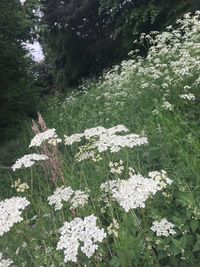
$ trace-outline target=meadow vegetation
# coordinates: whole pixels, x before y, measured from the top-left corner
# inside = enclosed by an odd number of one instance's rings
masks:
[[[43,117],[39,112],[38,119],[32,125],[28,125],[21,139],[21,147],[18,160],[12,164],[11,168],[3,172],[0,208],[0,266],[22,266],[48,267],[69,266],[156,267],[182,267],[199,266],[200,258],[200,163],[200,144],[199,137],[200,115],[199,105],[200,97],[199,89],[200,83],[200,10],[193,14],[188,13],[174,25],[168,27],[163,33],[155,32],[141,35],[138,41],[148,52],[147,58],[143,58],[137,55],[138,51],[131,51],[129,55],[130,59],[122,62],[103,74],[98,81],[83,81],[78,91],[70,94],[64,101],[57,97],[51,97],[48,101],[48,110]]]

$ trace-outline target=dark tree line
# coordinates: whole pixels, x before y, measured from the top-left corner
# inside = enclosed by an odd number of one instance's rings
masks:
[[[0,3],[0,142],[4,138],[8,137],[10,133],[9,129],[13,128],[14,129],[25,116],[33,116],[36,109],[36,104],[38,101],[38,93],[34,85],[36,77],[33,71],[33,62],[29,56],[24,44],[28,41],[30,42],[34,37],[33,31],[34,17],[31,6],[22,6],[19,0],[1,0]]]
[[[127,54],[133,47],[133,42],[141,32],[148,32],[152,30],[162,30],[167,24],[171,24],[180,16],[188,11],[193,11],[200,8],[200,4],[199,0],[42,0],[44,17],[43,20],[45,26],[43,37],[46,49],[46,58],[51,67],[55,82],[60,88],[65,89],[67,85],[71,85],[76,84],[79,79],[101,73],[103,69],[112,65],[125,58]]]

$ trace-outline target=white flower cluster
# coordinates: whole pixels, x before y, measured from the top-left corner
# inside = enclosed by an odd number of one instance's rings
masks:
[[[130,173],[128,173],[130,177],[134,175],[135,173],[135,169],[134,169],[131,167],[128,168],[129,172]]]
[[[12,265],[13,263],[13,261],[9,259],[5,259],[4,260],[3,255],[0,251],[0,267],[8,267]]]
[[[29,147],[35,147],[33,146],[40,147],[43,142],[47,140],[55,139],[57,140],[56,128],[55,130],[54,128],[52,129],[47,130],[44,132],[42,132],[35,135],[33,139],[32,139],[30,144]]]
[[[21,183],[21,180],[19,179],[14,182],[14,185],[11,186],[16,189],[17,192],[23,192],[28,189],[29,189],[29,187],[27,183]]]
[[[194,101],[196,98],[194,94],[190,93],[188,94],[183,94],[179,95],[180,98],[186,100],[190,101]]]
[[[101,160],[103,158],[95,151],[88,151],[86,150],[91,148],[87,146],[82,146],[79,148],[79,152],[75,155],[75,160],[79,162],[89,159],[90,159],[95,162],[97,162]]]
[[[160,171],[155,171],[149,172],[148,176],[156,181],[161,190],[165,188],[166,188],[167,185],[171,185],[172,184],[172,180],[169,178],[168,177],[166,171],[162,170]]]
[[[118,235],[119,225],[116,219],[113,219],[112,223],[107,227],[108,235],[114,235],[117,239],[118,237]]]
[[[124,170],[123,161],[121,160],[118,162],[111,162],[109,163],[110,171],[111,173],[116,174],[120,174],[118,175],[122,174],[123,170]]]
[[[71,209],[75,209],[79,206],[83,207],[88,201],[89,195],[85,192],[80,190],[76,190],[75,192],[74,190],[74,194],[71,200],[70,201],[72,205],[71,204]]]
[[[80,152],[76,156],[77,161],[82,161],[82,160],[91,158],[95,161],[102,159],[99,155],[96,155],[96,152],[101,153],[110,150],[110,152],[117,152],[126,147],[132,148],[138,146],[145,144],[149,144],[146,137],[142,137],[136,134],[120,135],[115,134],[121,132],[126,132],[129,130],[123,125],[118,125],[107,129],[101,126],[85,130],[83,134],[76,134],[69,136],[65,136],[65,144],[70,145],[76,142],[80,142],[83,137],[90,141],[90,145],[87,145],[80,147]]]
[[[32,154],[24,155],[22,158],[18,159],[12,167],[13,171],[17,170],[15,169],[21,169],[19,168],[26,167],[24,168],[30,167],[36,163],[34,162],[46,160],[49,158],[45,155],[35,154],[36,153]]]
[[[80,142],[82,138],[83,136],[84,138],[84,134],[82,133],[80,134],[74,134],[70,136],[64,135],[64,139],[65,137],[64,141],[65,145],[72,145],[73,143]]]
[[[162,103],[158,102],[155,109],[152,113],[157,116],[161,110],[173,111],[175,103],[168,102],[167,99],[175,99],[170,97],[174,91],[182,90],[186,93],[189,88],[197,90],[200,83],[199,72],[200,74],[200,39],[199,35],[200,23],[200,11],[196,11],[195,13],[189,13],[184,16],[183,19],[179,19],[175,25],[167,27],[166,30],[161,33],[154,31],[147,34],[140,34],[139,43],[143,45],[148,44],[149,48],[147,57],[145,59],[140,57],[135,51],[131,51],[128,55],[135,55],[130,60],[122,61],[120,65],[117,65],[108,71],[104,73],[98,85],[102,89],[101,93],[105,98],[105,91],[109,96],[106,103],[108,108],[113,107],[116,101],[112,96],[121,91],[126,91],[130,98],[135,98],[139,94],[143,94],[147,89],[161,93],[163,97]],[[133,93],[129,88],[133,81],[134,76],[134,88],[140,88],[137,93]],[[187,102],[195,100],[193,95],[187,94],[188,96],[182,96]],[[181,88],[186,83],[188,84],[182,88]]]
[[[165,179],[161,177],[162,173],[157,172],[160,174],[159,175],[159,176],[155,176],[160,178],[155,179],[155,177],[151,178],[146,178],[139,174],[136,174],[132,176],[127,180],[112,180],[102,184],[100,187],[105,193],[110,193],[113,199],[117,201],[119,205],[123,207],[127,213],[130,209],[143,208],[145,207],[145,203],[148,199],[151,196],[156,194],[156,192],[162,189],[163,189],[166,184],[171,184],[171,180],[168,178]]]
[[[83,207],[88,201],[89,196],[86,192],[79,190],[74,191],[70,186],[66,187],[63,186],[56,189],[53,195],[49,196],[48,199],[49,205],[55,205],[55,210],[61,210],[63,206],[63,205],[62,201],[67,202],[69,201],[71,205],[70,209],[74,209],[78,207],[79,206]]]
[[[103,240],[106,236],[106,234],[103,229],[100,229],[96,224],[96,222],[97,218],[93,215],[89,215],[91,216],[88,216],[83,219],[79,218],[75,218],[73,221],[69,222],[65,222],[63,226],[60,230],[61,236],[59,241],[57,245],[57,250],[64,250],[64,261],[66,262],[70,261],[75,262],[77,262],[78,251],[79,247],[83,253],[89,258],[93,255],[98,248],[97,242],[102,242]]]
[[[153,226],[151,228],[152,231],[156,233],[157,236],[166,236],[166,237],[170,235],[170,234],[172,235],[176,234],[175,230],[172,228],[174,228],[174,224],[170,222],[165,218],[160,221],[161,222],[155,221],[153,222]]]
[[[123,136],[112,134],[102,134],[97,142],[94,142],[93,146],[94,150],[96,147],[97,149],[100,153],[109,150],[113,153],[116,152],[120,151],[123,148],[127,147],[132,148],[136,146],[139,146],[144,144],[148,144],[147,138],[145,137],[140,137],[139,135],[135,134],[131,134]]]
[[[172,111],[174,107],[172,104],[167,101],[164,101],[162,105],[162,108],[166,110]]]
[[[58,146],[56,145],[62,142],[62,139],[58,138],[53,138],[48,140],[48,144],[55,146]]]
[[[126,132],[129,130],[123,125],[118,125],[111,128],[107,129],[101,126],[96,127],[88,129],[87,129],[82,133],[78,134],[74,134],[70,136],[64,136],[65,138],[64,142],[66,146],[67,145],[71,145],[76,142],[80,142],[83,137],[84,137],[88,140],[94,137],[99,137],[103,134],[113,134],[121,132]]]
[[[22,210],[24,210],[30,203],[26,198],[18,197],[12,197],[14,198],[6,199],[5,200],[0,202],[0,236],[9,231],[10,229],[14,224],[19,222],[23,220],[23,219],[21,216]]]

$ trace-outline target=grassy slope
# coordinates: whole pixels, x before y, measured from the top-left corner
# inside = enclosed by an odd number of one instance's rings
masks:
[[[110,214],[104,216],[100,214],[100,210],[98,202],[99,190],[99,185],[107,180],[109,173],[108,162],[123,159],[126,166],[130,166],[145,176],[150,170],[166,170],[169,177],[173,180],[173,184],[168,190],[169,197],[165,198],[161,193],[149,203],[146,210],[137,214],[145,231],[150,227],[152,220],[166,217],[176,225],[178,224],[177,237],[161,241],[161,245],[157,247],[159,262],[154,258],[148,250],[143,251],[146,247],[140,240],[144,240],[143,233],[137,231],[132,214],[126,215],[120,210],[115,212],[121,223],[119,240],[117,244],[110,240],[110,249],[113,253],[113,257],[105,256],[105,263],[91,263],[86,266],[192,266],[197,266],[200,258],[198,243],[200,231],[199,219],[200,213],[199,189],[200,185],[200,152],[199,131],[200,119],[199,102],[200,96],[199,87],[195,82],[199,74],[196,66],[190,71],[190,76],[184,75],[178,80],[179,76],[173,73],[169,65],[171,61],[177,62],[181,57],[175,53],[164,58],[160,54],[161,64],[167,64],[168,74],[164,74],[162,66],[156,68],[162,72],[156,80],[148,71],[155,61],[145,61],[142,65],[146,70],[146,74],[138,74],[138,70],[130,72],[129,67],[125,67],[125,79],[120,83],[115,73],[108,81],[90,84],[89,91],[67,98],[64,102],[55,97],[51,99],[45,119],[49,128],[56,128],[60,137],[84,131],[85,129],[97,126],[111,127],[123,123],[131,132],[148,136],[149,145],[134,149],[125,149],[116,154],[107,154],[101,162],[96,163],[92,162],[78,163],[74,161],[74,156],[77,149],[76,145],[72,148],[61,146],[64,162],[65,182],[75,188],[82,188],[86,186],[90,187],[94,206],[89,206],[83,211],[78,212],[79,216],[95,213],[108,225]],[[16,237],[16,243],[10,243],[17,230],[13,230],[0,241],[4,248],[9,247],[7,254],[17,262],[26,261],[25,266],[40,266],[46,262],[46,266],[64,266],[59,264],[63,257],[61,252],[46,253],[46,247],[54,247],[59,236],[55,230],[62,225],[63,216],[67,221],[71,213],[60,214],[54,212],[47,204],[46,197],[53,193],[54,187],[50,181],[46,181],[41,171],[36,167],[29,171],[19,172],[11,178],[20,177],[28,182],[31,189],[27,196],[32,202],[32,211],[29,211],[28,217],[38,214],[34,228],[30,231],[26,223],[20,225],[21,234]],[[162,108],[166,91],[162,86],[167,75],[172,78],[166,97],[173,105],[172,111]],[[179,96],[182,92],[185,85],[191,86],[190,92],[195,94],[196,100],[192,102],[183,101]],[[27,242],[28,248],[22,250],[19,258],[11,252],[16,250],[23,242]],[[3,195],[16,195],[15,191],[7,187]],[[191,46],[188,51],[191,55],[195,52]],[[152,115],[155,108],[160,112],[156,115]],[[163,249],[167,244],[171,244],[169,249]],[[28,143],[29,136],[23,138]],[[10,181],[5,184],[11,188]],[[50,214],[50,222],[48,217],[42,215]],[[129,169],[126,168],[125,178]],[[34,249],[40,245],[40,249]],[[183,230],[187,232],[182,235]],[[33,180],[33,187],[30,186]],[[184,255],[185,259],[180,259]],[[59,180],[58,184],[62,184]]]

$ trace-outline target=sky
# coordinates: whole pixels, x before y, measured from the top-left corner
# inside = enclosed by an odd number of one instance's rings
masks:
[[[41,45],[40,46],[39,42],[36,41],[32,44],[28,43],[27,45],[26,43],[26,46],[30,52],[34,60],[38,62],[44,59],[44,56]]]
[[[39,42],[35,41],[33,44],[29,44],[31,43],[26,44],[26,46],[30,52],[30,53],[35,61],[39,62],[40,61],[44,59],[44,57],[41,45],[40,46]],[[23,4],[26,0],[21,0],[19,1]]]

